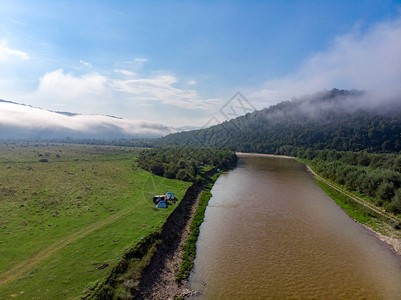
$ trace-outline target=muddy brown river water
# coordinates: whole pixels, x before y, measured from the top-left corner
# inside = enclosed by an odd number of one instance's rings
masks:
[[[201,292],[199,299],[401,299],[401,261],[386,244],[384,244],[369,231],[348,217],[344,211],[330,198],[323,192],[303,165],[290,159],[241,154],[239,164],[237,168],[220,176],[212,190],[213,196],[206,211],[205,221],[202,225],[197,246],[197,254],[194,271],[190,278],[190,288]]]

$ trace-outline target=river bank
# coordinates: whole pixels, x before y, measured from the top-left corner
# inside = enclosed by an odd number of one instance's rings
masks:
[[[205,193],[209,193],[219,174],[214,175],[216,176],[209,177],[203,185],[194,184],[190,189],[182,201],[183,205],[177,208],[163,227],[160,242],[157,246],[149,264],[143,269],[134,299],[182,299],[189,296],[193,296],[198,293],[187,288],[187,278],[193,266],[193,261],[196,251],[196,242],[199,231],[199,227],[203,221],[204,214],[207,204],[204,199]],[[194,233],[195,230],[198,234]]]
[[[324,191],[341,207],[342,207],[351,218],[362,225],[371,232],[379,239],[391,247],[395,254],[401,255],[401,233],[399,229],[394,228],[394,224],[400,223],[400,219],[390,214],[359,197],[352,194],[322,177],[315,172],[310,165],[303,161],[296,159],[305,165],[308,171],[315,179],[315,180]],[[355,202],[350,208],[348,200]],[[339,194],[346,196],[343,200]]]
[[[202,191],[201,187],[194,187],[191,193],[191,198],[181,210],[177,212],[173,220],[165,224],[161,238],[161,242],[156,249],[155,253],[147,267],[143,270],[139,284],[137,294],[134,299],[172,299],[174,295],[187,296],[193,294],[193,292],[185,288],[185,285],[178,285],[175,281],[177,271],[180,267],[183,254],[183,246],[190,233],[189,228],[199,202],[200,195]]]
[[[359,223],[375,235],[379,239],[391,247],[394,252],[398,255],[401,255],[401,233],[399,229],[395,229],[393,225],[401,221],[401,219],[387,213],[379,208],[357,196],[351,194],[351,192],[345,190],[322,177],[315,172],[310,164],[306,160],[302,160],[295,157],[289,156],[268,154],[248,153],[237,152],[238,155],[247,156],[256,156],[278,158],[293,159],[305,165],[307,170],[315,179],[315,180],[324,191],[355,221]],[[354,205],[350,207],[347,203],[339,197],[336,193],[342,194],[343,195],[360,206],[364,207],[364,210],[357,212],[363,215],[362,218],[358,218],[356,211],[358,208]],[[369,213],[366,209],[373,212],[376,216]],[[368,218],[374,222],[366,221]]]

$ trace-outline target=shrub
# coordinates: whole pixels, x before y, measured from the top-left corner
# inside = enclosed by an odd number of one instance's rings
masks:
[[[395,193],[395,194],[391,202],[390,211],[394,213],[395,214],[401,214],[401,189],[398,189]]]
[[[395,188],[393,183],[391,182],[384,181],[379,187],[376,192],[376,197],[384,201],[388,202],[392,201],[391,200],[394,196],[394,192]]]

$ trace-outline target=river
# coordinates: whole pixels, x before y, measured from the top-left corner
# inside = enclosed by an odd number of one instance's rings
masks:
[[[277,158],[255,155],[241,154],[238,167],[227,173],[222,174],[215,184],[212,190],[213,195],[206,211],[205,220],[200,229],[194,270],[190,277],[189,287],[202,293],[195,298],[206,299],[323,299],[401,299],[401,261],[388,246],[375,237],[370,231],[354,221],[329,197],[319,187],[303,165],[291,159]]]

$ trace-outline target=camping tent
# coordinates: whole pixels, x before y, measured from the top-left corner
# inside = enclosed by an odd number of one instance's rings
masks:
[[[175,195],[171,192],[167,192],[166,195],[166,199],[169,200],[174,200],[175,199]]]
[[[153,202],[154,204],[158,204],[160,201],[159,196],[154,196],[153,198]]]
[[[164,201],[160,201],[157,205],[156,207],[159,208],[167,208],[167,203]]]
[[[153,201],[156,205],[157,204],[161,201],[166,201],[166,197],[167,199],[166,195],[156,195],[153,197]]]

